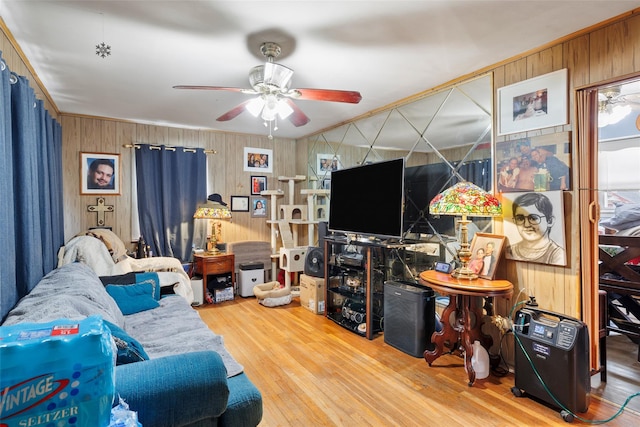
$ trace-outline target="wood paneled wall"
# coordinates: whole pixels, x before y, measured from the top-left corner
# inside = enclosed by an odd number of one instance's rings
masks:
[[[640,10],[636,10],[616,21],[609,22],[598,28],[587,30],[558,42],[499,65],[493,68],[495,96],[497,100],[497,88],[564,68],[568,68],[569,125],[502,137],[496,141],[501,141],[574,130],[576,125],[575,102],[575,92],[578,88],[595,85],[640,72]],[[535,295],[540,304],[546,309],[581,318],[581,265],[579,229],[578,190],[577,186],[579,174],[590,172],[579,170],[577,159],[582,147],[577,146],[574,132],[572,132],[572,190],[565,192],[564,206],[568,263],[567,267],[555,267],[523,262],[509,261],[505,262],[506,276],[516,285],[516,295],[521,292],[520,300],[529,294]],[[497,228],[499,233],[502,224],[498,223]]]
[[[219,193],[228,204],[232,195],[250,196],[250,172],[244,172],[244,148],[249,147],[273,150],[273,173],[266,175],[269,189],[281,188],[286,192],[288,183],[278,181],[277,176],[295,176],[295,163],[287,160],[287,154],[295,151],[295,141],[275,138],[271,141],[265,136],[252,136],[202,130],[193,130],[132,123],[121,121],[62,114],[64,182],[65,206],[69,207],[65,214],[65,239],[69,238],[79,232],[96,225],[96,214],[87,211],[87,206],[96,204],[96,195],[80,195],[79,178],[79,158],[81,152],[120,153],[122,192],[117,196],[105,196],[106,204],[115,206],[115,213],[106,213],[106,225],[112,226],[115,233],[125,239],[138,237],[132,235],[131,219],[132,164],[135,160],[134,148],[126,148],[132,144],[146,144],[201,148],[216,152],[207,154],[209,168],[207,177],[210,193]],[[222,224],[223,241],[228,242],[242,240],[270,240],[270,229],[264,218],[251,218],[249,212],[233,212],[232,221]]]

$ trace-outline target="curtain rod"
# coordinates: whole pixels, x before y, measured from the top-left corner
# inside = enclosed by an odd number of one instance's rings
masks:
[[[179,147],[165,146],[165,150],[175,151],[176,148],[184,148],[185,153],[186,152],[196,152],[196,148],[186,147]],[[124,149],[125,148],[134,148],[139,149],[141,145],[137,144],[123,144]],[[217,154],[217,150],[204,150],[205,155],[206,154]],[[154,150],[160,150],[162,146],[150,145],[150,149]]]

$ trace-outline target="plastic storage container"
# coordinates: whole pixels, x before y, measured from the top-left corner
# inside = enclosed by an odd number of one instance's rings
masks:
[[[260,262],[249,262],[239,264],[239,271],[238,292],[241,297],[245,297],[254,296],[253,287],[256,285],[264,283],[264,263]]]

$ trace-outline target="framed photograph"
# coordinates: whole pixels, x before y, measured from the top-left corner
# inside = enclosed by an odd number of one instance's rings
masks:
[[[317,166],[316,170],[318,175],[329,174],[333,171],[342,169],[342,166],[340,162],[340,156],[332,154],[317,154]]]
[[[251,197],[251,217],[262,218],[267,217],[267,210],[268,206],[266,197],[257,197],[253,196],[255,197]]]
[[[249,212],[249,196],[231,196],[230,209],[231,211],[242,212]]]
[[[331,188],[331,179],[323,179],[322,181],[322,185],[321,189],[328,190],[332,189]]]
[[[504,233],[508,240],[506,251],[506,259],[561,266],[566,266],[566,257],[563,191],[546,191],[544,192],[531,192],[503,193]]]
[[[251,195],[260,195],[262,190],[263,191],[267,190],[267,177],[265,176],[251,176]]]
[[[244,147],[244,171],[248,172],[265,173],[272,173],[273,169],[273,152],[269,149],[264,149]]]
[[[567,83],[567,68],[557,71],[533,78],[507,86],[498,89],[498,135],[504,135],[560,125],[568,124]]]
[[[505,240],[505,236],[485,233],[475,233],[471,245],[472,257],[469,266],[479,277],[490,280],[494,279],[497,266],[500,260]]]
[[[80,152],[80,194],[95,195],[119,195],[121,191],[120,154],[98,153]]]
[[[571,190],[571,155],[570,132],[560,132],[528,138],[523,138],[497,143],[495,153],[498,188],[500,192]]]

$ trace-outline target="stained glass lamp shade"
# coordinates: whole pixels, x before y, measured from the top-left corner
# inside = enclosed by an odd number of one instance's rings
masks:
[[[207,248],[210,253],[218,253],[216,246],[221,236],[221,224],[220,220],[229,220],[232,216],[230,211],[227,206],[220,203],[209,200],[204,204],[199,206],[193,216],[194,219],[202,219],[213,220],[211,237]]]
[[[433,215],[452,215],[461,217],[460,223],[461,225],[460,249],[458,252],[458,257],[462,265],[452,273],[453,277],[469,279],[475,279],[479,276],[467,267],[472,255],[468,241],[467,225],[470,221],[466,218],[472,216],[489,217],[502,215],[502,210],[501,203],[496,197],[470,182],[462,181],[447,189],[432,199],[429,206],[429,212]]]

